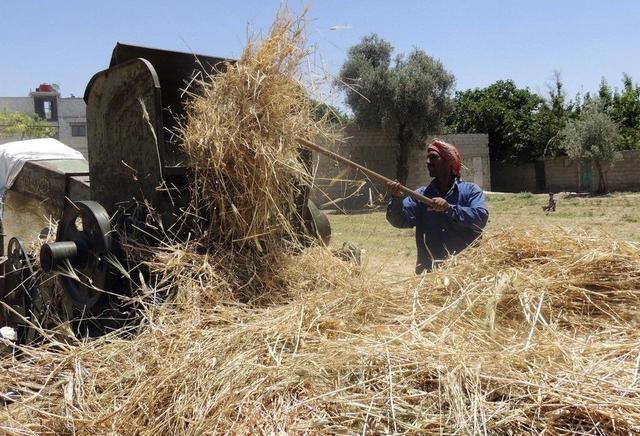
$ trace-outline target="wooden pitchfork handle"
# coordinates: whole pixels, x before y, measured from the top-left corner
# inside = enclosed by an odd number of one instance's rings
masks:
[[[325,148],[302,138],[296,138],[300,144],[309,149],[325,155],[337,161],[346,165],[357,169],[361,171],[371,178],[385,184],[389,183],[394,181],[363,166]],[[431,199],[416,192],[400,184],[399,188],[403,193],[417,200],[430,206],[434,203]]]

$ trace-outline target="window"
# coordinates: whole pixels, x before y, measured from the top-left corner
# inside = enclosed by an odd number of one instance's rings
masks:
[[[34,98],[34,105],[35,113],[41,118],[48,121],[57,121],[57,106],[55,97],[43,97],[39,96]]]
[[[43,109],[44,117],[46,120],[50,120],[52,117],[52,106],[51,101],[44,101],[43,104]]]
[[[74,137],[86,137],[86,124],[71,124],[71,136]]]

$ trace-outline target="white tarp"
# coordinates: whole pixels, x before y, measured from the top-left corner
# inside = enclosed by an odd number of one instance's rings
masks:
[[[11,142],[0,145],[0,198],[4,204],[4,197],[7,190],[10,189],[23,167],[27,161],[66,159],[84,159],[83,155],[78,151],[52,138],[43,138],[39,139],[35,139]],[[2,216],[2,209],[0,209],[0,219]]]

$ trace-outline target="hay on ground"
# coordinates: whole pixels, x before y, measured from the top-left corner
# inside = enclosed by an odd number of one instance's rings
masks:
[[[222,304],[185,308],[165,305],[147,313],[147,328],[132,341],[112,335],[91,342],[71,345],[52,343],[36,349],[25,349],[26,356],[16,361],[4,360],[0,387],[19,393],[21,401],[2,409],[2,431],[15,434],[76,432],[82,434],[194,434],[211,431],[251,434],[322,432],[327,433],[454,432],[475,433],[626,434],[640,431],[640,389],[638,385],[640,262],[639,245],[559,231],[536,230],[525,234],[514,229],[485,237],[482,242],[434,273],[390,287],[358,273],[350,264],[332,257],[326,249],[316,248],[289,259],[279,278],[287,286],[272,297],[272,304]],[[192,284],[203,293],[217,285]]]

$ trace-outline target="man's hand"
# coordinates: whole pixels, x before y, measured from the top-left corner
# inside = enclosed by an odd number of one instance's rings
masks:
[[[431,199],[433,203],[429,207],[428,205],[427,210],[437,212],[445,212],[449,209],[450,205],[449,204],[444,198],[436,197]]]
[[[403,197],[405,196],[404,192],[400,189],[401,185],[396,179],[395,181],[386,183],[386,188],[390,195],[397,198]]]

